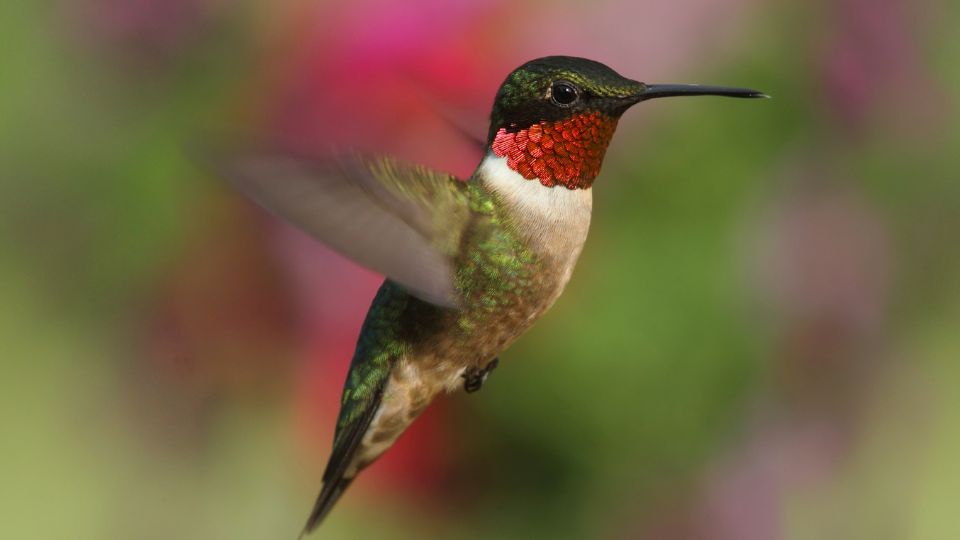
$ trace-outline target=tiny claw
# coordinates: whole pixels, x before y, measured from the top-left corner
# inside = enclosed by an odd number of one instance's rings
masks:
[[[464,390],[468,393],[472,393],[477,391],[482,388],[483,382],[483,377],[478,375],[478,372],[472,372],[463,374],[465,380],[464,385]]]
[[[499,364],[499,360],[496,356],[483,369],[471,368],[466,369],[462,375],[464,379],[464,390],[468,393],[472,393],[481,389],[486,379],[489,375]]]

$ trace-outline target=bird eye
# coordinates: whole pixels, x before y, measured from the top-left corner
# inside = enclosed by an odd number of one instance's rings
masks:
[[[551,90],[551,100],[557,105],[563,107],[570,106],[578,100],[579,94],[576,88],[570,83],[563,81],[558,81],[553,83]]]

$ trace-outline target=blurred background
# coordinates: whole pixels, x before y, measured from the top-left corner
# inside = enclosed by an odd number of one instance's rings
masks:
[[[319,489],[342,383],[363,315],[381,280],[262,213],[188,160],[183,149],[213,133],[269,133],[318,150],[334,145],[386,152],[467,176],[481,157],[445,115],[483,135],[494,92],[508,71],[537,55],[566,54],[596,58],[629,77],[652,82],[694,82],[755,87],[775,96],[764,103],[704,98],[648,102],[624,116],[597,184],[591,237],[569,288],[553,310],[509,352],[483,392],[438,400],[386,456],[359,477],[317,538],[466,539],[959,539],[960,453],[960,134],[960,39],[960,4],[950,0],[830,0],[763,3],[756,0],[532,1],[87,0],[1,3],[0,15],[0,537],[34,539],[251,539],[296,537]]]

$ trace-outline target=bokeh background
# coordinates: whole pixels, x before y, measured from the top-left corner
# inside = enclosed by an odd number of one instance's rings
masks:
[[[638,80],[752,86],[775,96],[764,103],[705,98],[648,102],[624,116],[595,189],[595,221],[581,263],[559,305],[510,351],[481,393],[443,398],[354,485],[316,537],[416,539],[960,539],[960,276],[960,63],[960,4],[952,0],[744,0],[356,1],[88,0],[0,3],[0,537],[39,539],[232,539],[295,538],[319,489],[341,386],[360,323],[380,279],[267,216],[191,163],[184,149],[225,134],[267,133],[311,148],[350,147],[386,152],[466,175],[480,158],[464,131],[483,134],[493,94],[506,72],[532,57],[561,53],[595,58]]]

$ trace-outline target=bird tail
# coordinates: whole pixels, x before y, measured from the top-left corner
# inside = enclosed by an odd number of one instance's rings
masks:
[[[299,538],[302,539],[313,531],[324,519],[347,488],[352,482],[353,478],[346,478],[342,476],[324,483],[318,498]]]
[[[312,532],[323,520],[350,484],[359,468],[348,473],[349,467],[356,457],[357,451],[361,447],[363,438],[375,416],[381,402],[387,382],[385,378],[380,384],[372,398],[367,404],[363,412],[358,418],[339,429],[335,440],[334,449],[323,476],[323,486],[312,511],[300,536],[301,539]]]

